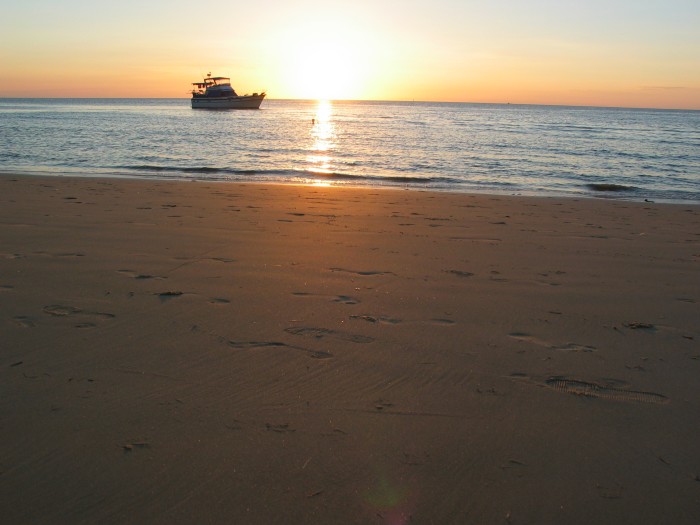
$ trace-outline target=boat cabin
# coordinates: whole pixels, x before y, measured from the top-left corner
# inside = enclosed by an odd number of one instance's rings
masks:
[[[193,97],[226,97],[237,96],[237,94],[230,84],[230,78],[226,77],[212,77],[210,72],[202,82],[197,82],[193,83],[194,88],[192,92]]]

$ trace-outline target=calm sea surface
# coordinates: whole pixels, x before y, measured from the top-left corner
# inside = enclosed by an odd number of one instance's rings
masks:
[[[135,177],[419,188],[446,191],[541,195],[588,196],[700,203],[700,111],[684,111],[447,103],[376,102],[329,102],[266,100],[259,111],[192,110],[188,99],[0,99],[0,172]]]

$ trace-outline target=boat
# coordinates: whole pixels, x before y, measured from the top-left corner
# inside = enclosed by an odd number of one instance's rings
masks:
[[[212,77],[209,72],[207,76],[202,82],[196,82],[192,83],[194,87],[191,100],[192,108],[217,109],[258,109],[266,95],[266,92],[242,95],[238,95],[231,85],[229,77]]]

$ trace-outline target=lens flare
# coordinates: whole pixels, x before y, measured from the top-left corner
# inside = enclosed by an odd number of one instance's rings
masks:
[[[411,517],[412,504],[411,503],[410,491],[404,483],[399,483],[385,473],[381,473],[377,477],[375,484],[363,494],[365,503],[369,505],[374,513],[382,518],[387,525],[404,525],[408,523]]]

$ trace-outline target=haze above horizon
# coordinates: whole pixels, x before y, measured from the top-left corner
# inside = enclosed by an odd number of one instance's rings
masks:
[[[266,91],[271,98],[306,99],[407,100],[700,109],[700,3],[695,0],[591,0],[584,2],[544,0],[519,1],[507,0],[387,0],[326,3],[318,0],[303,0],[293,5],[277,0],[235,5],[218,0],[195,4],[181,0],[63,1],[25,0],[21,3],[3,0],[0,33],[0,97],[181,97],[207,73],[230,77],[238,92]]]

